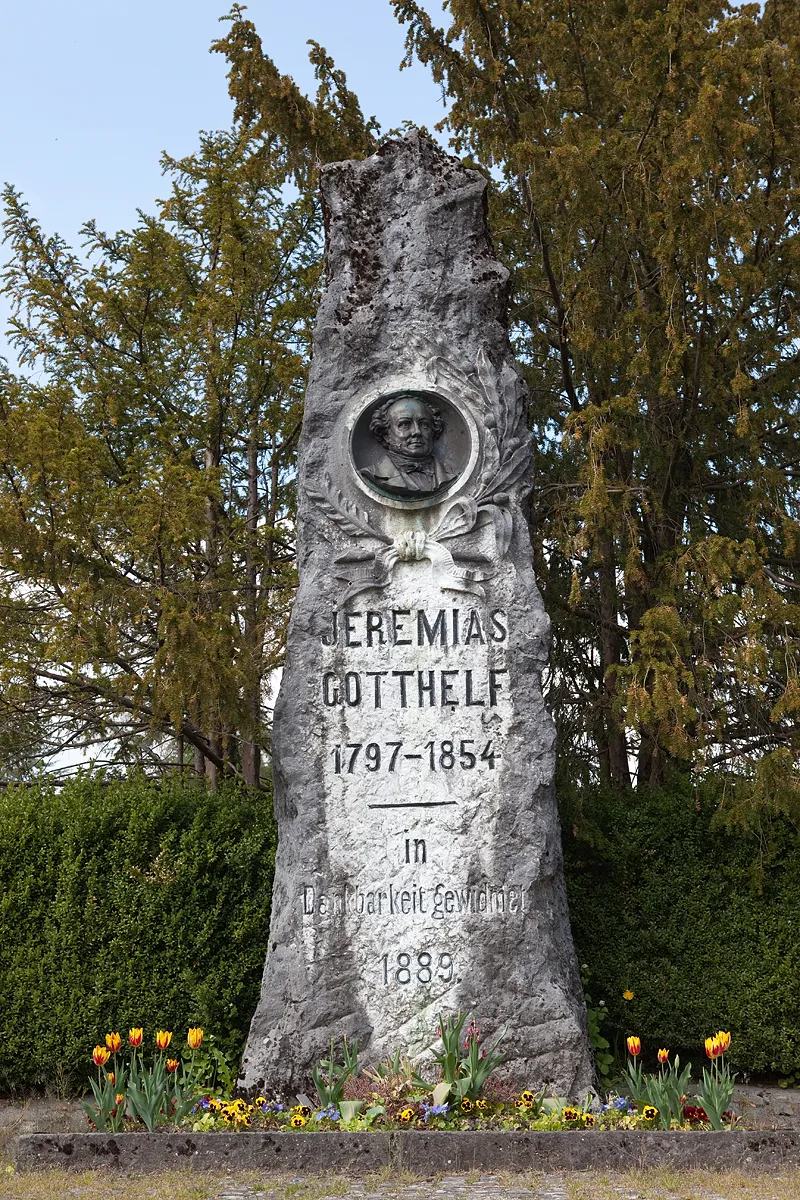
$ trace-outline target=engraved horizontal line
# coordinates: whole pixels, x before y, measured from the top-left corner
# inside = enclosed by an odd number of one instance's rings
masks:
[[[437,802],[403,802],[384,804],[370,804],[366,807],[370,809],[390,808],[435,807],[456,805],[457,801],[441,801]]]

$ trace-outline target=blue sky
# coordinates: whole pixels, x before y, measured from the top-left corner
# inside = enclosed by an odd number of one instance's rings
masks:
[[[74,245],[82,222],[95,217],[101,228],[111,232],[135,224],[137,208],[153,210],[155,199],[166,192],[158,164],[162,150],[178,157],[195,149],[198,130],[228,127],[232,111],[227,92],[224,58],[208,53],[210,43],[224,28],[218,21],[227,9],[225,0],[30,0],[5,6],[0,26],[0,178],[21,190],[46,232],[58,232]],[[305,42],[312,38],[322,43],[346,73],[365,110],[389,129],[407,119],[432,126],[444,113],[437,88],[419,65],[400,73],[404,36],[387,0],[250,0],[247,15],[254,21],[268,53],[308,91],[314,84]],[[441,12],[440,0],[429,0],[428,9],[435,17]]]

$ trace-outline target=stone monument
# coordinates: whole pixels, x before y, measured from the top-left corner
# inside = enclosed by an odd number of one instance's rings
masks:
[[[554,728],[540,691],[550,628],[533,575],[529,534],[521,506],[531,481],[526,388],[511,355],[505,322],[506,273],[493,254],[486,221],[485,180],[414,131],[362,161],[335,162],[322,170],[327,282],[316,325],[299,463],[298,586],[274,723],[273,764],[279,839],[269,943],[262,990],[243,1061],[240,1086],[294,1091],[334,1040],[357,1039],[363,1060],[375,1064],[399,1047],[420,1055],[436,1043],[439,1012],[469,1011],[487,1033],[505,1029],[505,1075],[528,1086],[551,1080],[561,1093],[578,1096],[593,1085],[584,1007],[568,920],[554,789]]]

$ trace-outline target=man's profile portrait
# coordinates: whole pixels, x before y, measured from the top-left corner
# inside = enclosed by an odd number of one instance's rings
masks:
[[[421,395],[410,392],[399,392],[382,403],[372,414],[368,430],[385,451],[377,459],[360,469],[361,477],[381,491],[399,497],[416,499],[437,493],[455,480],[458,474],[436,451],[436,444],[444,432],[445,422],[439,408]]]

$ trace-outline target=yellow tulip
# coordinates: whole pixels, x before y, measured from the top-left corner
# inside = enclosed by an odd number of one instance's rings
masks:
[[[99,1045],[95,1045],[92,1055],[92,1058],[96,1066],[103,1067],[109,1060],[110,1056],[110,1052],[105,1046]]]

